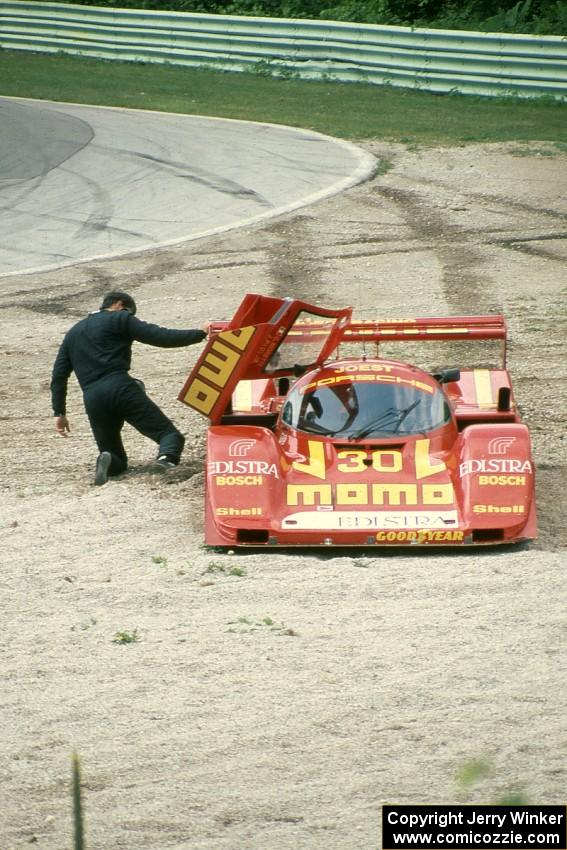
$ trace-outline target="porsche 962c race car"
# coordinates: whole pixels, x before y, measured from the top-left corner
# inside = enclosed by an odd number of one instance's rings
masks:
[[[530,540],[536,536],[534,472],[529,433],[518,414],[506,365],[506,325],[500,315],[377,321],[351,321],[351,309],[328,310],[299,301],[247,294],[231,321],[214,323],[207,343],[178,398],[210,420],[207,437],[205,543],[221,547],[249,547],[419,545],[495,545]],[[457,342],[493,341],[498,347],[498,365],[479,368],[444,368],[430,372],[397,359],[381,358],[384,342],[422,343],[442,340],[443,350],[452,355]]]

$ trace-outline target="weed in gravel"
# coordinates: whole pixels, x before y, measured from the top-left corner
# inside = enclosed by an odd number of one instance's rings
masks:
[[[481,759],[473,759],[463,763],[458,769],[456,778],[459,785],[465,788],[468,788],[490,775],[490,767],[488,763]]]
[[[209,574],[226,573],[226,568],[222,565],[217,562],[211,561],[208,565],[206,569],[203,574]]]
[[[507,806],[522,806],[529,805],[529,801],[525,795],[520,791],[512,791],[507,793],[496,801],[496,805]]]
[[[132,631],[120,631],[116,632],[113,639],[112,643],[123,644],[128,644],[140,641],[140,637],[136,628]]]
[[[252,627],[254,624],[254,622],[248,618],[244,617],[239,617],[235,620],[228,621],[227,626],[228,624],[230,628],[226,630],[232,633],[236,632],[240,632],[240,633],[252,631],[252,629],[247,627]]]
[[[491,776],[494,772],[490,764],[485,759],[472,759],[463,763],[458,770],[456,776],[457,783],[466,791]],[[507,791],[500,797],[494,801],[494,805],[509,806],[522,806],[530,804],[523,792],[517,789],[512,789]]]
[[[161,556],[152,556],[151,561],[152,559],[152,563],[166,567],[168,562],[166,558]]]
[[[220,563],[211,560],[202,575],[211,574],[225,574],[231,576],[243,577],[247,575],[246,570],[238,565],[233,566],[229,568]]]
[[[239,633],[244,634],[267,629],[280,635],[293,636],[297,636],[297,632],[293,629],[288,627],[283,623],[278,623],[268,616],[260,620],[254,621],[247,617],[240,617],[227,623],[229,627],[227,630],[230,633]]]

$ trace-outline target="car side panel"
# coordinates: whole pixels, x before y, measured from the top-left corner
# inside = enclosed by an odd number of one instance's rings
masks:
[[[483,529],[498,528],[503,529],[506,537],[524,536],[520,533],[529,523],[531,536],[535,536],[534,506],[535,492],[534,466],[528,429],[520,422],[500,425],[472,425],[465,429],[459,437],[460,457],[456,481],[461,494],[464,520],[471,529]]]

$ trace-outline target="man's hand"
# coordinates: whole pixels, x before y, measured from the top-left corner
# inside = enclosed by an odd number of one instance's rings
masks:
[[[210,332],[211,322],[206,322],[206,323],[202,325],[201,329],[207,334],[211,333]]]
[[[55,416],[55,428],[57,433],[62,436],[67,437],[70,435],[70,428],[69,423],[67,417],[63,415],[64,416]]]

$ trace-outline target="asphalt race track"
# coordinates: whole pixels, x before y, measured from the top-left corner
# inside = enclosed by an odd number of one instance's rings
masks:
[[[309,131],[283,126],[173,114],[0,98],[0,276],[53,269],[93,259],[107,258],[185,241],[258,221],[309,204],[362,181],[374,171],[376,163],[372,156],[354,145]]]

